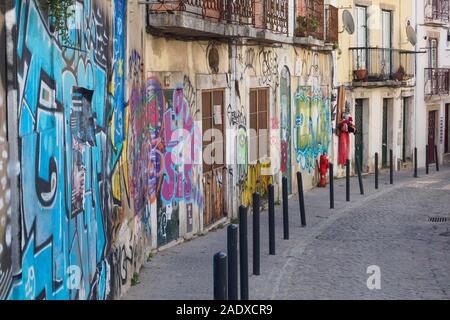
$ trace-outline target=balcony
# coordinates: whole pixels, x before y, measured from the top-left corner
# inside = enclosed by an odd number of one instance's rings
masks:
[[[147,12],[147,28],[148,32],[160,35],[172,35],[190,37],[227,37],[239,35],[245,36],[249,34],[249,27],[254,26],[255,22],[255,0],[184,0],[174,1],[154,0],[146,4]]]
[[[255,0],[255,26],[258,31],[258,38],[266,40],[277,40],[279,35],[288,35],[289,0]]]
[[[355,47],[357,48],[349,48],[352,53],[353,73],[353,86],[399,86],[408,85],[410,81],[415,78],[415,52],[411,51],[387,48]]]
[[[425,97],[430,98],[438,96],[449,95],[450,85],[450,69],[444,68],[425,68]]]
[[[424,12],[425,22],[431,24],[437,24],[439,25],[446,24],[449,22],[450,14],[449,16],[450,6],[450,0],[424,0]]]
[[[339,39],[338,38],[339,34],[338,25],[338,8],[335,7],[331,5],[327,5],[326,9],[325,10],[325,41],[326,43],[337,44]]]
[[[325,41],[324,34],[325,29],[324,20],[324,0],[297,0],[297,15],[295,32],[295,36],[301,38],[308,38],[310,37],[316,40]]]

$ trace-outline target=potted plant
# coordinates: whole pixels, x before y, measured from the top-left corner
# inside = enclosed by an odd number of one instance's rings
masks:
[[[392,76],[393,80],[400,81],[402,81],[404,79],[405,75],[405,70],[403,66],[400,66],[397,71],[398,72],[395,72]]]
[[[41,0],[41,7],[48,15],[50,23],[50,28],[52,32],[56,32],[61,39],[64,44],[72,46],[74,45],[71,40],[69,32],[68,21],[74,14],[73,7],[75,3],[75,0]]]
[[[308,36],[310,32],[311,33],[312,33],[316,32],[319,25],[319,21],[314,17],[302,16],[298,16],[297,19],[297,26],[296,33],[301,36]]]
[[[358,68],[355,72],[355,77],[356,75],[357,80],[362,81],[368,82],[368,74],[367,70],[362,68]]]
[[[368,80],[368,71],[367,71],[365,59],[364,60],[363,56],[358,55],[356,58],[356,70],[355,68],[353,72],[356,80],[361,81],[367,82]]]

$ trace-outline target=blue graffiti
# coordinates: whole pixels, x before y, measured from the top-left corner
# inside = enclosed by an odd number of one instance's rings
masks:
[[[125,29],[124,31],[125,22],[126,0],[114,0],[114,15],[115,19],[114,26],[114,72],[114,90],[113,94],[114,98],[114,144],[117,150],[121,150],[124,139],[124,120],[125,98],[125,76],[124,78],[125,70]]]
[[[101,10],[91,1],[76,2],[75,16],[79,42],[79,50],[67,49],[50,33],[47,20],[42,13],[36,0],[17,2],[18,41],[19,125],[21,173],[21,263],[10,294],[10,299],[106,299],[109,293],[109,264],[106,253],[107,244],[104,191],[107,174],[104,170],[107,158],[105,154],[107,135],[108,96],[107,87],[108,36],[109,28]]]

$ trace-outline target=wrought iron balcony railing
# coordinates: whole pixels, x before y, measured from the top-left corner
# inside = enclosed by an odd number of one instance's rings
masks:
[[[431,22],[448,23],[450,18],[450,0],[424,0],[424,13],[426,22]]]
[[[287,34],[288,32],[289,0],[260,0],[255,2],[256,22],[256,26],[258,29],[267,30],[277,33]]]
[[[253,25],[255,16],[255,0],[155,0],[147,5],[148,13],[152,14],[163,13],[184,12],[206,18],[226,23],[249,24]]]
[[[325,42],[330,43],[337,44],[338,42],[339,31],[338,28],[338,8],[335,7],[331,5],[327,5],[325,11]]]
[[[356,82],[372,82],[387,81],[391,80],[396,81],[406,81],[415,77],[415,52],[403,50],[388,48],[355,47],[350,49],[352,53],[353,73],[353,80]]]
[[[436,96],[449,95],[450,87],[450,69],[446,68],[425,68],[425,94],[427,97]]]
[[[312,37],[319,40],[324,40],[324,0],[297,0],[297,14],[295,35],[299,37]],[[336,20],[334,23],[338,24],[337,23],[337,15]]]

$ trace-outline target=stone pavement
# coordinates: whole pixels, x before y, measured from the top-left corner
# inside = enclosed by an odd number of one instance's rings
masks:
[[[419,179],[413,178],[411,169],[396,173],[394,186],[389,185],[389,173],[384,171],[380,177],[380,190],[374,190],[374,179],[372,175],[364,177],[366,196],[360,196],[357,178],[352,178],[352,202],[345,202],[345,180],[336,180],[336,210],[329,210],[329,189],[315,189],[305,194],[308,224],[307,228],[301,228],[298,199],[294,196],[289,202],[291,240],[282,241],[282,206],[276,206],[277,256],[268,256],[268,212],[261,213],[261,277],[249,276],[250,299],[439,299],[450,299],[450,167],[444,165],[437,174],[433,166],[426,177],[424,170],[419,170]],[[212,258],[217,251],[226,251],[226,228],[159,253],[141,269],[140,284],[130,289],[123,299],[210,300],[213,295],[213,279]],[[368,266],[378,266],[381,271],[381,290],[368,290]],[[252,273],[252,220],[249,215],[249,272]],[[435,216],[449,217],[449,222],[433,223],[428,219]]]

